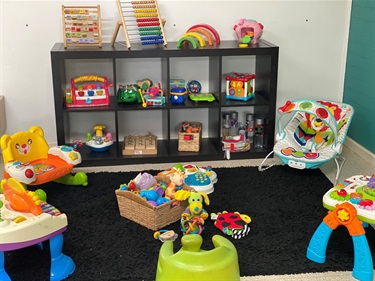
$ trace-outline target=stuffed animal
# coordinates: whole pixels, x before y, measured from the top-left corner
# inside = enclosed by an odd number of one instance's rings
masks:
[[[165,192],[165,196],[170,199],[172,200],[175,199],[175,194],[177,190],[181,189],[184,183],[184,180],[186,176],[181,170],[176,170],[176,171],[168,175],[169,177],[170,182],[167,185]]]
[[[203,226],[205,221],[208,217],[208,213],[203,207],[203,200],[207,206],[211,203],[206,193],[193,191],[180,190],[176,192],[175,197],[176,200],[181,201],[188,199],[188,208],[184,210],[181,216],[181,230],[186,234],[200,234],[203,230]]]

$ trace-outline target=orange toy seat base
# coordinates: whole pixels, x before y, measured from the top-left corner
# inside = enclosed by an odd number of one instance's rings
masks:
[[[35,160],[29,163],[34,167],[34,170],[37,176],[35,181],[28,185],[38,185],[52,181],[53,181],[66,175],[71,172],[74,166],[73,164],[70,164],[58,157],[53,155],[49,155],[48,158]],[[11,176],[6,172],[4,172],[4,178],[8,179]]]

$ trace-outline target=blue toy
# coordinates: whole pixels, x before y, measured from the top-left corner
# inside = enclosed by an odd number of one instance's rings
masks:
[[[325,254],[326,252],[328,241],[331,235],[332,231],[341,225],[345,226],[348,230],[352,238],[354,247],[354,266],[352,274],[354,278],[363,281],[373,281],[373,265],[371,253],[362,223],[357,217],[357,212],[354,206],[348,202],[344,202],[336,207],[333,211],[329,211],[328,215],[323,220],[323,221],[315,232],[309,244],[306,255],[308,259],[318,263],[324,263],[326,258]]]
[[[172,88],[170,91],[170,99],[173,104],[183,104],[186,100],[186,96],[187,92],[186,88]]]

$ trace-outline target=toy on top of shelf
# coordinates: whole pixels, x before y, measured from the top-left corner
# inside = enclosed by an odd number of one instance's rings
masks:
[[[240,19],[237,25],[234,25],[233,29],[236,33],[240,44],[257,44],[259,39],[262,35],[264,26],[260,23],[254,20],[242,18],[243,19]]]
[[[100,124],[98,124],[93,126],[95,132],[93,136],[89,131],[87,134],[87,140],[86,145],[92,150],[96,152],[100,152],[108,150],[113,143],[112,133],[108,132],[104,135],[104,130],[107,126]]]
[[[153,44],[166,46],[167,44],[163,26],[164,26],[165,22],[160,16],[158,5],[156,0],[143,0],[137,1],[121,0],[117,0],[117,5],[120,16],[120,21],[118,21],[111,41],[113,47],[121,25],[123,28],[126,44],[128,49],[130,49],[131,45],[130,41],[138,41],[143,45],[148,45]],[[128,31],[127,26],[131,27]]]
[[[206,205],[210,205],[210,201],[206,193],[202,192],[190,191],[182,190],[178,190],[175,195],[175,200],[182,201],[188,199],[188,208],[182,213],[181,218],[181,229],[184,234],[201,234],[204,228],[203,226],[205,221],[208,217],[208,213],[203,207],[203,200]]]
[[[200,28],[207,30],[210,32],[211,32],[215,39],[217,45],[219,45],[221,41],[220,38],[219,34],[215,28],[208,24],[198,24],[190,27],[187,32],[191,31],[195,29]]]
[[[44,132],[42,128],[38,126],[33,126],[27,131],[19,132],[10,136],[6,134],[2,136],[0,141],[3,154],[4,168],[4,177],[7,179],[11,177],[16,179],[22,183],[28,185],[39,185],[47,182],[54,181],[60,183],[72,185],[88,185],[87,176],[84,172],[79,172],[74,175],[70,174],[74,166],[80,163],[82,159],[80,153],[72,147],[64,145],[60,146],[55,146],[50,148],[44,137]]]
[[[181,280],[190,281],[199,280],[212,281],[223,280],[240,281],[240,273],[237,250],[231,241],[219,235],[215,235],[211,238],[215,249],[209,250],[205,250],[201,249],[203,238],[198,234],[184,235],[181,240],[182,246],[178,252],[174,253],[174,246],[172,241],[167,241],[162,244],[159,254],[155,281],[172,280]]]
[[[224,233],[231,236],[235,239],[239,239],[245,236],[250,232],[250,228],[248,224],[251,222],[251,218],[245,214],[241,214],[238,212],[230,212],[224,211],[221,213],[211,213],[211,219],[215,221],[214,225]]]
[[[177,47],[180,48],[187,45],[186,43],[190,42],[193,48],[205,47],[206,46],[206,42],[204,38],[201,34],[203,34],[207,39],[210,46],[214,46],[214,41],[212,37],[214,37],[216,41],[216,44],[220,44],[220,37],[217,31],[211,26],[207,24],[199,24],[191,27],[188,30],[179,40],[177,43]]]
[[[66,90],[65,103],[67,108],[76,107],[106,106],[109,105],[109,92],[108,87],[113,86],[113,84],[108,83],[107,78],[94,75],[86,75],[73,78],[71,78],[71,88]]]
[[[226,99],[230,99],[246,101],[254,97],[255,81],[256,75],[254,74],[242,74],[234,72],[232,72],[226,76]]]
[[[32,192],[26,190],[22,183],[13,178],[1,180],[1,185],[3,189],[3,194],[0,194],[0,235],[1,239],[0,244],[0,280],[11,280],[5,270],[4,265],[4,252],[25,248],[34,245],[41,245],[42,242],[49,240],[51,257],[50,276],[50,280],[62,280],[69,276],[75,269],[74,261],[68,256],[62,253],[63,243],[63,233],[67,228],[67,216],[56,208],[48,203]]]

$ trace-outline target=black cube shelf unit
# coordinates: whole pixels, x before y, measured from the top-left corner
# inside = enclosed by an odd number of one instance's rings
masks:
[[[190,48],[177,48],[176,42],[169,42],[167,47],[153,46],[144,46],[133,44],[131,50],[127,49],[125,45],[117,43],[113,46],[109,43],[104,43],[102,48],[92,47],[70,47],[66,49],[62,43],[56,43],[51,51],[51,58],[57,138],[58,145],[72,143],[69,133],[74,125],[69,120],[69,116],[73,114],[84,114],[88,112],[100,113],[105,112],[113,114],[115,131],[113,132],[115,143],[107,152],[94,152],[84,145],[79,149],[83,160],[81,166],[125,165],[151,163],[187,163],[197,161],[212,161],[224,159],[221,142],[222,111],[241,109],[251,109],[254,114],[261,114],[266,116],[268,122],[265,128],[265,141],[263,150],[252,148],[249,152],[231,153],[231,159],[246,159],[263,158],[273,149],[274,143],[276,104],[279,47],[262,39],[258,44],[239,49],[237,41],[222,41],[220,45],[194,49]],[[79,63],[87,60],[92,60],[96,62],[102,60],[110,61],[113,68],[113,77],[109,77],[114,84],[109,106],[86,108],[66,108],[65,103],[65,91],[69,86],[70,72],[69,74],[65,63]],[[161,83],[164,91],[167,95],[167,103],[162,106],[156,106],[143,108],[141,104],[116,103],[116,91],[121,80],[118,76],[123,74],[116,70],[118,59],[125,60],[134,58],[143,60],[154,59],[160,60]],[[170,68],[174,58],[191,58],[203,57],[208,60],[208,78],[209,92],[214,94],[216,100],[212,102],[194,102],[187,99],[184,105],[173,105],[169,100],[169,81],[171,77]],[[158,155],[136,155],[126,156],[122,155],[123,136],[119,130],[119,125],[126,127],[127,120],[121,117],[121,113],[156,110],[161,112],[161,120],[153,120],[149,122],[162,122],[161,138],[158,138]],[[229,58],[234,56],[255,57],[255,72],[256,76],[255,97],[247,101],[227,100],[225,94],[225,90],[222,86],[223,72],[223,58]],[[187,111],[193,109],[207,111],[208,121],[207,136],[203,136],[200,152],[178,152],[178,140],[170,137],[176,134],[175,128],[171,126],[171,111]]]

